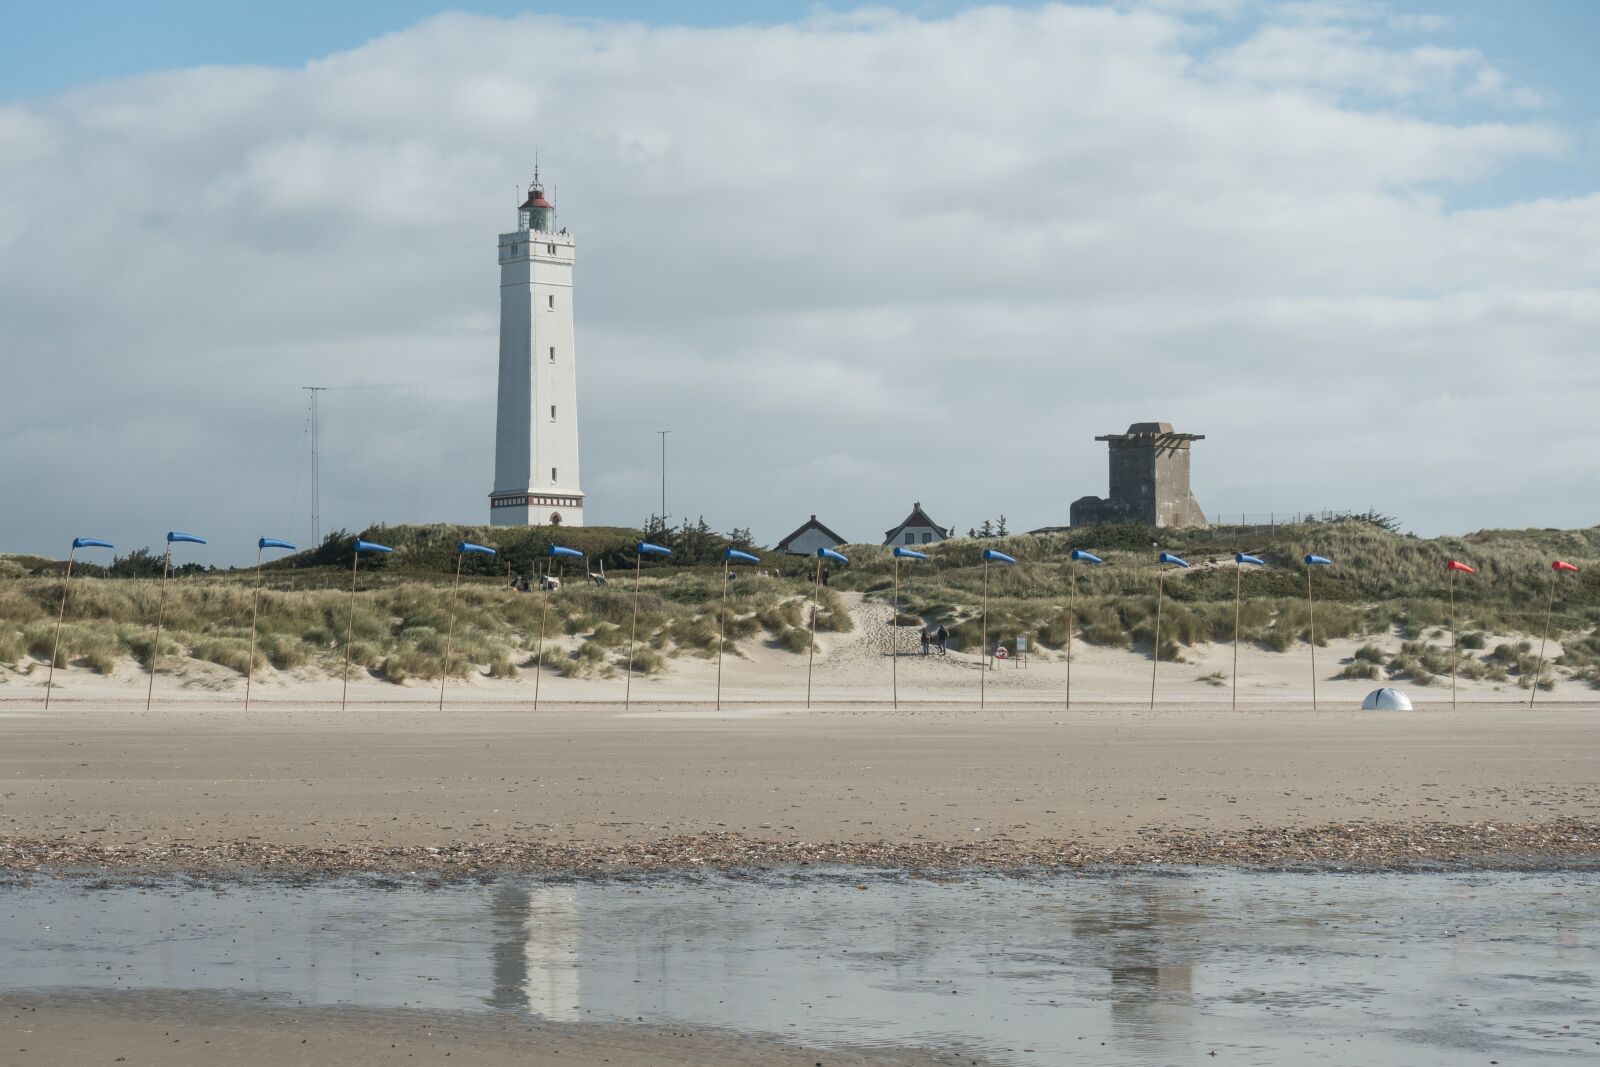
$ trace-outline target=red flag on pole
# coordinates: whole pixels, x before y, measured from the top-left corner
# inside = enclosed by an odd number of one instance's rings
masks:
[[[1470,566],[1453,559],[1447,561],[1447,570],[1458,571],[1468,573],[1476,573],[1474,568]]]
[[[1552,565],[1554,570],[1558,572],[1565,571],[1577,573],[1578,568],[1567,562],[1559,560],[1555,560]]]

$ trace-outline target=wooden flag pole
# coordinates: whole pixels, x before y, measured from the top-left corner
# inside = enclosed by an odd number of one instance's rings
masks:
[[[356,581],[360,552],[358,548],[353,551],[352,576],[352,581],[347,626],[347,647],[345,660],[341,701],[341,710],[345,709],[347,705],[348,675],[351,661],[351,643],[353,635],[353,618],[355,599]]]
[[[719,617],[719,634],[716,691],[716,707],[720,712],[721,700],[723,646],[725,642],[727,599],[731,561],[724,557],[724,575],[721,610]]]
[[[1314,603],[1312,595],[1312,565],[1307,564],[1308,617],[1308,633],[1311,661],[1311,684],[1313,699],[1313,710],[1316,711],[1318,706],[1317,689],[1317,678],[1315,660],[1316,641],[1314,623]]]
[[[55,662],[59,652],[59,639],[63,621],[68,591],[75,556],[76,544],[70,550],[64,578],[60,605],[47,678],[45,701],[45,709],[48,710],[50,702]]]
[[[636,552],[636,570],[633,601],[632,620],[630,631],[630,649],[626,684],[625,689],[625,711],[631,706],[631,683],[632,671],[635,655],[640,574],[641,574],[643,552]]]
[[[1452,709],[1457,708],[1457,667],[1458,641],[1454,589],[1456,571],[1452,568],[1449,572],[1449,593],[1452,639],[1451,675],[1452,691]]]
[[[822,557],[818,555],[815,572],[814,591],[810,621],[810,637],[808,651],[808,670],[806,708],[810,709],[812,698],[812,682],[815,645],[816,620],[819,606],[820,588],[820,574],[822,567]]]
[[[256,579],[252,609],[251,640],[249,658],[247,662],[246,688],[244,706],[246,713],[249,710],[253,675],[253,668],[257,639],[257,626],[262,579],[262,557],[265,546],[258,544],[258,557],[256,565]]]
[[[1076,567],[1073,562],[1069,560],[1069,604],[1067,638],[1066,699],[1066,708],[1070,711],[1072,681],[1072,669],[1073,639],[1075,620]]]
[[[898,704],[897,674],[899,613],[898,608],[898,591],[899,555],[893,555],[893,599],[889,633],[891,664],[893,705],[897,710]]]
[[[151,647],[150,656],[150,677],[147,689],[147,700],[146,711],[150,710],[153,697],[153,687],[159,654],[159,644],[164,613],[164,600],[165,586],[170,566],[171,543],[170,539],[164,556],[163,572],[158,599],[158,616],[154,642]]]
[[[1156,695],[1157,669],[1159,662],[1161,626],[1164,594],[1164,567],[1158,557],[1158,579],[1157,612],[1153,647],[1151,689],[1149,706],[1153,711]]]
[[[1549,595],[1547,607],[1547,617],[1542,637],[1537,667],[1530,686],[1530,695],[1529,708],[1533,707],[1538,689],[1553,613],[1553,606],[1557,573],[1553,568],[1550,580]]]
[[[1241,611],[1242,577],[1244,564],[1236,561],[1236,602],[1233,657],[1233,680],[1232,706],[1233,710],[1237,710],[1238,676],[1238,663]]]
[[[1530,686],[1530,695],[1529,708],[1533,708],[1540,679],[1542,675],[1542,668],[1550,628],[1553,615],[1553,607],[1558,569],[1553,567],[1550,582],[1546,621],[1541,642],[1538,664]]]
[[[546,631],[546,624],[550,591],[549,572],[549,566],[547,561],[546,574],[541,582],[542,592],[541,621],[536,656],[535,691],[533,709],[537,713],[540,697],[540,684],[542,677],[542,649]]]
[[[989,668],[989,651],[987,639],[987,602],[989,571],[989,562],[986,557],[983,562],[983,583],[981,637],[980,709],[984,707],[986,702],[986,679]]]
[[[450,621],[447,631],[447,641],[441,677],[439,704],[439,711],[443,711],[446,685],[450,670],[454,626],[462,566],[464,561],[464,553],[459,551],[450,607]]]

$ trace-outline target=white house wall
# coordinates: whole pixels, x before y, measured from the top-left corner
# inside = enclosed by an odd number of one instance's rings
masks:
[[[791,541],[785,551],[791,554],[802,555],[813,555],[820,548],[835,548],[842,543],[815,529],[809,529]]]
[[[923,526],[905,527],[896,533],[895,537],[887,544],[891,545],[906,546],[913,544],[936,543],[946,539],[939,531],[931,527]],[[910,542],[906,541],[906,534],[912,534],[916,540]]]

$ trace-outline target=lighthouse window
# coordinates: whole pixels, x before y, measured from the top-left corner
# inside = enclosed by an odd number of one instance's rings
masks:
[[[550,408],[550,417],[551,421],[555,421],[556,417],[556,406],[552,405]]]
[[[554,298],[553,294],[548,296],[548,308],[552,310],[554,309]]]
[[[552,255],[556,255],[556,245],[552,243],[547,245],[548,254]]]
[[[551,478],[552,482],[558,481],[557,468],[553,467],[551,469]]]
[[[556,350],[554,346],[549,347],[549,362],[554,363],[556,359]]]

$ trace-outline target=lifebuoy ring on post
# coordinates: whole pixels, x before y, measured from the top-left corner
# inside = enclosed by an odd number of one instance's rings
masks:
[[[996,648],[994,655],[996,659],[1004,660],[1008,658],[1008,652],[1005,646],[1001,645]]]

